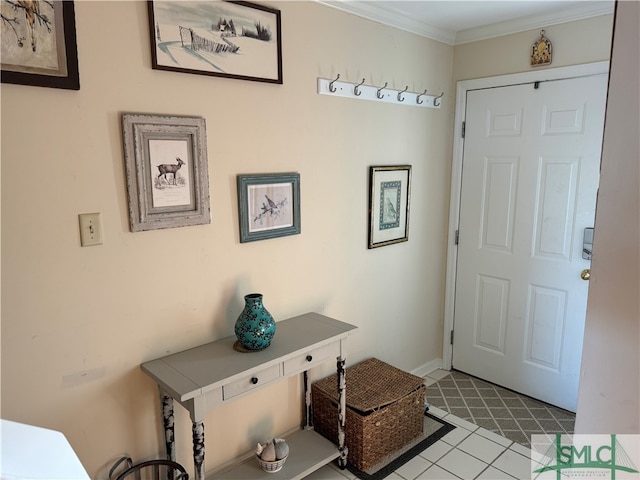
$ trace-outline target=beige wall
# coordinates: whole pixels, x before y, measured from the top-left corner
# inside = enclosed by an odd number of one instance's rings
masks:
[[[596,216],[592,269],[584,346],[585,353],[582,364],[576,424],[576,434],[640,433],[640,305],[637,298],[640,287],[640,199],[638,189],[640,182],[640,146],[637,135],[640,130],[640,60],[638,55],[640,14],[640,2],[618,2],[611,63],[610,82],[605,128],[601,178]]]
[[[612,15],[602,15],[583,20],[550,26],[543,26],[539,29],[458,45],[454,48],[454,81],[530,71],[535,69],[550,68],[609,60],[611,40]],[[544,67],[530,67],[530,51],[533,44],[540,36],[540,29],[545,29],[545,35],[552,42],[553,48],[552,64]]]
[[[61,430],[67,436],[93,479],[105,479],[108,466],[124,451],[139,460],[161,454],[156,386],[138,370],[141,362],[231,334],[245,293],[262,291],[267,308],[280,320],[312,310],[358,325],[361,329],[350,344],[349,362],[373,356],[411,371],[441,357],[444,278],[454,96],[453,80],[527,70],[517,53],[508,55],[488,70],[473,59],[473,44],[456,47],[456,75],[453,74],[454,48],[309,2],[270,3],[282,11],[284,82],[283,86],[151,70],[146,9],[145,2],[75,2],[82,90],[78,92],[2,84],[2,417]],[[122,111],[205,116],[207,124],[212,225],[131,234],[128,229],[126,191],[119,118]],[[252,449],[256,442],[296,427],[299,422],[299,381],[282,382],[206,416],[207,470]],[[238,243],[236,174],[293,171],[301,173],[302,229],[301,235],[246,244]],[[373,250],[366,249],[369,165],[412,163],[413,177],[409,242]],[[339,72],[344,80],[381,84],[388,80],[390,88],[446,92],[441,111],[316,95],[316,77],[331,78]],[[561,59],[562,47],[574,52],[566,64],[607,59],[607,54],[583,52],[589,38],[605,53],[609,34],[566,26],[546,29]],[[102,212],[105,238],[103,246],[80,248],[76,215],[96,211]],[[176,409],[178,460],[191,468],[189,418],[180,407]],[[515,38],[527,52],[534,34],[509,36],[504,43],[513,46]]]
[[[443,294],[452,115],[452,47],[309,2],[272,3],[282,11],[284,86],[151,70],[146,2],[75,2],[81,86],[79,92],[2,84],[2,417],[60,430],[67,436],[92,478],[105,478],[106,468],[124,451],[138,460],[161,454],[157,387],[138,369],[141,362],[231,334],[246,293],[263,292],[267,307],[278,320],[313,310],[360,326],[350,346],[349,362],[373,356],[410,371],[441,357]],[[212,217],[211,225],[130,234],[119,114],[126,112],[202,115],[206,121]],[[210,414],[205,421],[208,470],[253,448],[256,442],[296,427],[300,420],[299,381],[281,383]],[[238,243],[236,174],[295,171],[301,174],[302,234],[246,244]],[[409,242],[368,251],[367,247],[368,166],[406,163],[414,165]],[[316,93],[316,78],[339,74],[348,81],[389,82],[389,88],[445,92],[441,111],[321,96]],[[79,246],[78,213],[102,212],[104,245],[84,248]],[[191,467],[188,416],[177,407],[178,460]]]

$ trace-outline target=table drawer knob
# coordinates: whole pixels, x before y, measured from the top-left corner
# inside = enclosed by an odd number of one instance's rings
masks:
[[[307,361],[310,362],[314,359],[313,358],[312,355],[307,355],[306,358]]]
[[[257,377],[252,377],[251,379],[251,383],[254,385],[256,385],[258,382],[259,381]]]

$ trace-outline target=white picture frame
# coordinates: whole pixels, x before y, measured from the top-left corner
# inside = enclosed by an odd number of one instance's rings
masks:
[[[123,113],[122,118],[123,138],[129,209],[130,230],[134,232],[167,228],[207,224],[211,222],[209,198],[208,164],[206,148],[206,126],[205,119],[201,117],[157,115],[130,113]]]

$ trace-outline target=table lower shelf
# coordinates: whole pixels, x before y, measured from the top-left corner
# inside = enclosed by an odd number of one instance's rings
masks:
[[[312,430],[302,430],[286,438],[290,448],[289,456],[283,468],[279,472],[270,473],[263,471],[255,458],[251,458],[231,469],[218,474],[207,480],[237,480],[258,479],[281,480],[299,480],[339,457],[339,453],[336,445]]]

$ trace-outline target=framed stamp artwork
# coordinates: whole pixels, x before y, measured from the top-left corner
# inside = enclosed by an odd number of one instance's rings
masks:
[[[369,221],[369,233],[368,248],[370,249],[408,241],[410,196],[411,190],[411,165],[402,165],[398,166],[370,166]]]
[[[296,173],[274,173],[276,174],[237,175],[240,242],[242,243],[297,234],[301,233],[300,194],[300,175]]]
[[[210,0],[188,1],[148,0],[148,10],[151,41],[152,65],[154,69],[282,84],[281,11],[263,5],[240,1],[228,1]]]
[[[80,90],[75,21],[74,1],[50,0],[21,1],[5,0],[0,3],[2,23],[1,42],[1,82],[6,83],[76,90]]]
[[[125,113],[122,117],[123,138],[129,210],[130,230],[134,232],[157,229],[207,224],[211,221],[209,198],[208,165],[206,147],[206,126],[204,118],[187,116],[171,116]]]

